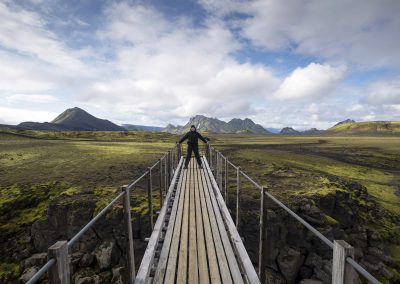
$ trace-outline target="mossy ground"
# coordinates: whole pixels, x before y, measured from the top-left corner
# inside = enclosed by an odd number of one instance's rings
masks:
[[[18,238],[19,234],[29,231],[31,224],[43,216],[49,202],[58,197],[57,202],[71,202],[80,196],[87,199],[88,193],[96,203],[95,214],[117,195],[120,185],[128,184],[138,177],[166,151],[173,146],[178,136],[162,133],[140,132],[64,132],[24,131],[16,134],[0,133],[0,230],[3,240],[10,238]],[[135,205],[132,210],[135,214],[148,214],[147,198],[144,181],[138,185],[132,198]],[[0,262],[0,273],[8,271],[12,262],[11,256]],[[155,208],[158,208],[158,198],[155,191],[154,198]]]
[[[239,136],[222,135],[213,137],[215,146],[233,162],[238,165],[261,185],[268,186],[271,193],[289,204],[305,198],[315,198],[325,195],[333,195],[337,191],[352,191],[342,183],[364,185],[375,202],[371,203],[361,198],[353,197],[361,205],[366,206],[370,209],[369,213],[360,213],[360,217],[368,228],[377,233],[390,244],[394,244],[392,254],[399,264],[400,221],[400,137],[357,137],[297,136]],[[260,193],[249,182],[244,181],[242,192],[249,196],[257,197]],[[231,176],[230,180],[231,184],[232,197],[235,190],[235,175],[234,170],[230,169]],[[326,222],[334,224],[336,220],[331,220],[328,215]]]
[[[29,229],[30,224],[42,216],[49,202],[57,196],[65,195],[65,199],[82,194],[92,194],[96,202],[96,213],[105,206],[117,193],[121,185],[126,184],[138,177],[168,149],[172,147],[178,136],[162,133],[140,132],[62,132],[27,131],[14,134],[0,133],[0,229],[8,234],[16,234],[20,231]],[[366,187],[370,195],[374,197],[380,206],[367,216],[361,216],[367,220],[375,220],[371,226],[382,234],[393,235],[400,235],[399,223],[393,219],[384,217],[376,220],[382,211],[389,212],[389,216],[400,216],[400,196],[395,192],[400,190],[400,138],[390,137],[317,137],[229,135],[219,135],[207,134],[214,145],[260,184],[268,186],[272,193],[289,204],[296,200],[332,194],[345,188],[332,177],[356,182]],[[145,179],[136,189],[132,200],[135,205],[132,209],[132,213],[143,215],[148,213]],[[250,183],[243,181],[243,201],[257,208],[260,193]],[[235,174],[230,168],[230,205],[234,204]],[[393,254],[399,262],[399,244],[393,243]],[[155,211],[159,206],[157,190],[154,194]],[[0,273],[7,264],[0,265]],[[252,212],[248,212],[249,217],[256,216]],[[327,222],[336,223],[328,217]]]

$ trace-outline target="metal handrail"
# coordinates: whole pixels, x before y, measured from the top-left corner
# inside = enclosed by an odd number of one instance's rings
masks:
[[[116,203],[126,192],[122,191],[107,205],[88,223],[66,244],[69,250],[79,238],[87,231],[92,227],[94,223],[104,215],[110,207]],[[56,262],[55,258],[50,258],[47,263],[40,268],[40,270],[35,273],[27,283],[28,284],[33,284],[37,282]],[[151,170],[157,166],[160,162],[160,160],[164,159],[169,154],[165,154],[143,174],[129,185],[128,186],[129,191],[135,185],[142,179],[149,174],[149,170]],[[172,149],[174,149],[179,146],[175,145]]]
[[[327,238],[302,218],[290,209],[270,193],[268,191],[264,191],[265,195],[269,197],[273,201],[297,220],[301,223],[323,242],[332,249],[334,248],[334,244]],[[346,257],[346,261],[356,270],[362,275],[369,281],[374,284],[378,284],[381,283],[360,265],[351,257]],[[210,146],[210,150],[213,150],[223,158],[228,160],[226,161],[233,167],[239,170],[240,174],[245,177],[245,178],[259,189],[262,190],[263,187],[261,186],[246,174],[237,166],[230,162],[221,152],[217,151],[214,147]]]
[[[33,284],[37,282],[55,263],[57,261],[53,258],[49,260],[48,261],[37,273],[36,272],[33,276],[27,283],[28,284]]]
[[[122,197],[125,193],[126,192],[122,192],[119,194],[105,207],[88,223],[69,241],[68,242],[68,249],[70,249],[73,245],[85,232],[91,228],[94,223],[104,215],[110,207]]]

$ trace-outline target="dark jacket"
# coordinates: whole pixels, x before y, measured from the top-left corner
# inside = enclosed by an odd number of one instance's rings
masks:
[[[179,141],[179,143],[181,143],[187,139],[188,140],[187,144],[196,145],[198,145],[198,139],[202,140],[205,143],[207,143],[207,140],[204,138],[203,138],[201,134],[196,131],[188,131]]]

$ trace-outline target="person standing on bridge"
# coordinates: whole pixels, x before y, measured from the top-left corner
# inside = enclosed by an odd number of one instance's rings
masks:
[[[191,125],[190,130],[190,131],[185,134],[177,143],[181,144],[181,143],[187,139],[188,140],[187,144],[188,144],[187,152],[184,169],[187,169],[189,163],[192,155],[192,151],[194,152],[197,162],[200,168],[202,168],[202,162],[200,157],[198,143],[198,139],[202,140],[205,144],[209,142],[198,132],[197,131],[195,125]]]

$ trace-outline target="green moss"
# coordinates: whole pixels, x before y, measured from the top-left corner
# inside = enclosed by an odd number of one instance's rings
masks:
[[[50,201],[51,200],[65,191],[69,190],[69,185],[58,182],[47,182],[49,183],[38,184],[30,186],[26,186],[14,185],[8,188],[0,188],[0,230],[8,232],[8,233],[17,232],[27,225],[31,224],[42,217],[45,209]]]
[[[329,224],[331,226],[335,226],[339,224],[339,222],[335,219],[328,215],[324,214],[322,214],[322,216],[328,225]]]
[[[77,194],[81,192],[81,190],[75,187],[72,187],[70,188],[65,191],[61,193],[61,195],[72,196]]]
[[[7,263],[4,262],[0,263],[0,276],[2,276],[7,273],[8,273],[12,274],[10,275],[11,277],[9,278],[13,278],[18,277],[19,273],[19,265],[16,263]]]
[[[391,250],[391,254],[394,260],[399,264],[400,264],[400,245],[392,245]]]

